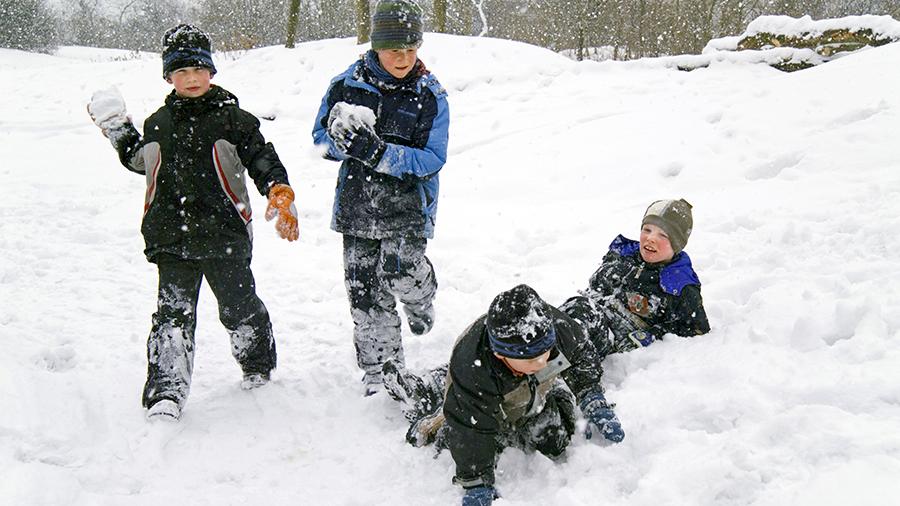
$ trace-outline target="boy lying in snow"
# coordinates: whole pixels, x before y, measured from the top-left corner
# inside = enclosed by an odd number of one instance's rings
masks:
[[[387,361],[382,369],[385,386],[390,396],[404,404],[404,413],[413,424],[407,435],[409,443],[419,446],[435,441],[438,448],[449,448],[456,465],[455,482],[466,488],[462,505],[489,505],[498,495],[494,487],[494,465],[503,447],[512,446],[528,451],[538,451],[551,458],[562,456],[576,429],[576,403],[587,421],[586,438],[598,433],[608,441],[618,442],[625,438],[619,422],[606,401],[600,382],[600,360],[580,324],[545,302],[528,285],[520,285],[498,295],[490,305],[488,313],[480,317],[466,329],[454,346],[449,363],[432,371],[423,379],[401,369],[392,361]]]
[[[691,206],[686,200],[657,200],[648,207],[643,217],[639,241],[634,241],[619,235],[613,241],[599,268],[591,277],[589,288],[579,296],[570,298],[559,309],[582,324],[596,347],[601,359],[612,353],[627,351],[646,346],[668,334],[688,337],[707,333],[710,329],[702,301],[700,281],[693,269],[689,255],[683,251],[690,236],[693,224]]]

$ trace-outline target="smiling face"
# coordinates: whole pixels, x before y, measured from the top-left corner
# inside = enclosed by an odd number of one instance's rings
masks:
[[[177,95],[187,98],[196,98],[205,94],[211,87],[210,81],[212,76],[209,69],[204,67],[184,67],[171,72],[166,80],[173,85]]]
[[[503,356],[495,352],[494,355],[500,360],[512,371],[514,375],[519,376],[533,374],[543,369],[547,366],[550,354],[549,350],[541,355],[530,359],[517,359]]]
[[[407,76],[411,70],[417,59],[417,48],[408,48],[406,49],[384,49],[376,50],[377,56],[382,67],[395,78],[401,79]]]
[[[655,225],[647,223],[642,226],[639,243],[640,243],[640,254],[643,260],[648,263],[657,263],[670,261],[674,256],[674,252],[668,236],[661,228]]]

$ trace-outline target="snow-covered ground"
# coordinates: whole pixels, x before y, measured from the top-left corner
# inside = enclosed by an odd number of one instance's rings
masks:
[[[583,288],[616,233],[636,237],[642,212],[652,199],[685,197],[694,204],[695,229],[687,249],[700,276],[713,332],[690,340],[672,339],[606,361],[605,385],[628,434],[622,444],[604,447],[577,437],[563,463],[509,449],[499,461],[500,505],[887,505],[900,503],[900,146],[900,45],[892,44],[789,75],[761,66],[721,63],[685,74],[650,61],[577,63],[545,50],[512,42],[428,34],[420,55],[448,90],[452,116],[450,158],[443,171],[437,234],[428,249],[439,275],[438,323],[427,337],[404,336],[409,366],[420,370],[444,361],[455,338],[504,289],[525,281],[556,304]],[[277,239],[272,224],[256,219],[254,269],[260,295],[272,313],[280,361],[272,384],[246,393],[208,288],[202,289],[193,389],[180,423],[147,424],[139,402],[145,371],[145,341],[155,307],[156,271],[142,256],[141,215],[144,179],[126,171],[84,111],[93,90],[119,85],[139,129],[168,91],[158,59],[125,58],[92,49],[68,47],[55,56],[0,50],[0,493],[3,505],[142,505],[453,504],[459,501],[450,455],[410,447],[403,441],[406,425],[397,406],[384,395],[362,398],[342,277],[340,236],[328,229],[337,164],[318,158],[308,132],[327,82],[364,50],[347,38],[217,56],[217,83],[237,94],[246,109],[266,119],[261,127],[288,166],[301,216],[301,238],[296,244]],[[253,195],[258,218],[266,202]]]

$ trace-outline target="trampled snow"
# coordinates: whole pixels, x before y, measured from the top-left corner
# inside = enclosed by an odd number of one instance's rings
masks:
[[[607,447],[576,437],[562,463],[508,449],[498,463],[499,505],[883,505],[900,503],[900,259],[900,141],[900,45],[891,44],[789,75],[764,66],[719,62],[687,74],[648,61],[577,63],[545,50],[513,42],[428,34],[420,55],[450,93],[450,159],[444,168],[436,234],[428,249],[438,274],[437,323],[429,335],[415,338],[403,327],[408,366],[419,371],[447,360],[452,342],[500,291],[525,281],[555,305],[584,287],[616,233],[636,238],[643,210],[654,199],[684,197],[694,205],[694,232],[687,247],[701,280],[712,332],[689,340],[673,338],[606,361],[604,383],[627,433],[623,443]],[[453,459],[405,444],[406,425],[398,406],[383,394],[363,398],[342,274],[341,237],[328,229],[337,164],[321,159],[311,143],[312,122],[328,82],[365,49],[345,39],[216,55],[216,82],[238,95],[244,108],[264,119],[261,128],[287,165],[300,213],[300,241],[279,240],[271,223],[256,219],[253,267],[259,293],[272,315],[280,362],[270,385],[245,392],[211,293],[202,288],[192,391],[180,423],[147,423],[140,402],[150,317],[155,308],[156,271],[143,257],[139,231],[145,180],[125,170],[84,109],[93,91],[118,86],[139,129],[168,92],[159,60],[70,47],[51,57],[0,49],[0,345],[0,505],[137,505],[458,504],[462,492],[451,483]],[[266,201],[253,195],[258,218]]]

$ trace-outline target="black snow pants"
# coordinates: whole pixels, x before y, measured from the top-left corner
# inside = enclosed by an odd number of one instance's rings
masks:
[[[157,311],[153,316],[152,328],[147,344],[148,372],[143,394],[143,404],[146,408],[163,399],[170,399],[183,407],[189,392],[193,365],[194,338],[197,305],[201,283],[205,277],[217,300],[220,320],[230,334],[231,352],[245,373],[267,373],[276,366],[276,350],[268,311],[255,292],[255,283],[250,267],[250,259],[225,259],[187,260],[169,255],[162,255],[157,259],[159,278]]]
[[[408,237],[376,240],[347,235],[343,235],[345,282],[354,323],[354,343],[356,347],[358,366],[369,375],[380,377],[382,365],[389,358],[402,367],[405,363],[400,330],[401,322],[396,307],[396,298],[400,300],[408,314],[421,314],[430,308],[437,289],[437,282],[432,264],[425,255],[427,242],[424,238]]]

